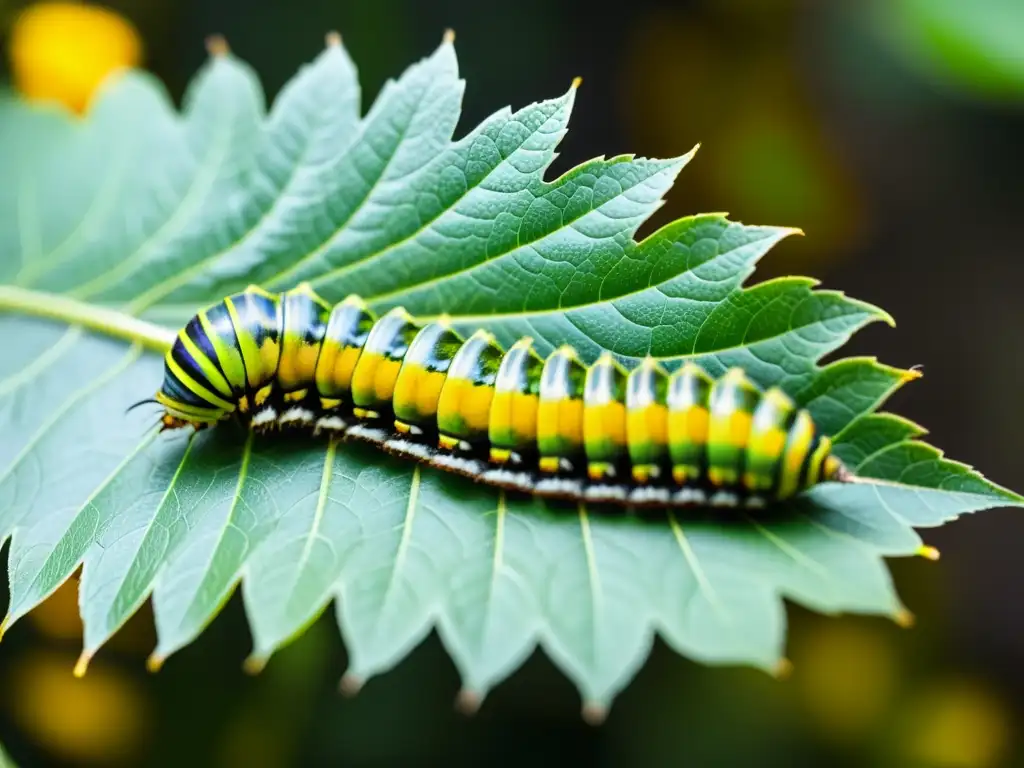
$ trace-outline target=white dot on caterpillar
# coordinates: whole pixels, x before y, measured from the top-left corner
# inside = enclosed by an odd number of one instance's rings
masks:
[[[388,434],[384,429],[365,426],[361,424],[357,424],[347,431],[346,435],[377,444],[382,444],[389,438]]]
[[[713,507],[736,507],[739,500],[737,494],[724,490],[720,490],[710,497],[709,504]]]
[[[530,491],[533,487],[533,481],[532,477],[529,473],[521,472],[515,472],[505,469],[496,469],[485,472],[481,478],[484,482],[491,483],[506,488],[525,491]]]
[[[546,474],[553,474],[559,472],[563,472],[570,473],[574,471],[574,466],[572,462],[564,457],[548,456],[541,456],[538,463],[538,467],[540,471]]]
[[[578,498],[582,493],[582,483],[578,480],[563,478],[551,478],[542,480],[535,485],[535,492],[542,495],[563,496],[574,498]]]
[[[394,425],[397,432],[401,434],[409,434],[417,436],[423,435],[424,433],[423,429],[416,425],[399,420],[395,420]]]
[[[695,488],[683,488],[674,495],[673,501],[677,504],[681,505],[686,504],[703,504],[706,500],[706,495],[702,490]]]
[[[668,503],[670,499],[670,493],[667,488],[663,488],[647,486],[643,486],[634,489],[629,496],[629,502],[636,504],[663,503]]]
[[[324,416],[317,420],[314,429],[314,434],[318,434],[322,431],[329,431],[334,432],[343,430],[348,426],[339,416]]]
[[[275,422],[277,420],[278,414],[274,408],[269,406],[255,413],[252,418],[251,425],[256,428]]]
[[[423,460],[430,460],[434,453],[433,449],[426,445],[399,438],[393,438],[384,443],[383,447],[385,451],[395,454]]]
[[[479,477],[483,473],[485,466],[481,461],[459,457],[446,454],[437,454],[432,457],[430,464],[472,477]]]
[[[468,441],[448,435],[442,433],[439,435],[437,447],[441,450],[449,452],[454,452],[458,451],[465,452],[471,452],[473,447]]]
[[[588,487],[585,491],[584,496],[587,500],[596,502],[609,501],[622,501],[626,499],[628,495],[628,490],[625,486],[617,485],[609,485],[595,485]]]
[[[522,457],[518,452],[511,450],[500,449],[492,447],[490,451],[490,457],[492,462],[500,464],[521,465],[523,461]]]
[[[279,423],[282,425],[289,425],[293,424],[308,425],[314,422],[314,416],[313,412],[305,408],[296,406],[288,409],[280,416]]]

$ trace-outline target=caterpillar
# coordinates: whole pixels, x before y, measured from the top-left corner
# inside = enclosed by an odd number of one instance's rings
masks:
[[[154,401],[163,407],[160,431],[190,426],[199,430],[236,416],[257,432],[294,426],[366,441],[398,454],[502,488],[549,497],[626,505],[762,507],[791,497],[820,482],[855,480],[807,412],[776,386],[763,391],[737,366],[715,379],[691,361],[669,373],[650,356],[628,371],[606,350],[588,367],[568,344],[541,358],[528,336],[503,349],[491,333],[480,329],[463,339],[447,317],[419,322],[400,306],[378,316],[355,294],[332,307],[306,283],[277,295],[253,285],[196,314],[177,335],[164,360],[164,381]]]

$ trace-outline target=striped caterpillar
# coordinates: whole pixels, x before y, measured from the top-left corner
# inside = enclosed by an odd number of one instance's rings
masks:
[[[760,507],[795,495],[821,481],[853,481],[853,475],[831,451],[831,440],[816,429],[811,417],[776,386],[761,392],[739,368],[732,368],[716,380],[690,361],[669,374],[650,357],[628,371],[605,350],[589,368],[567,344],[542,359],[526,336],[504,351],[489,332],[480,329],[464,340],[445,318],[419,323],[399,306],[377,318],[360,298],[352,295],[332,308],[305,283],[276,296],[254,285],[196,314],[180,332],[165,358],[165,379],[154,400],[164,408],[161,429],[206,428],[235,415],[255,430],[300,427],[376,443],[385,450],[499,487],[549,497],[629,505]]]

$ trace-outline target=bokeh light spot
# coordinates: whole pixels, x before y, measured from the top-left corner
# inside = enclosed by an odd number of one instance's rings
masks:
[[[40,2],[30,6],[16,17],[11,31],[10,54],[14,84],[25,97],[32,100],[58,102],[77,113],[84,112],[98,87],[111,75],[126,68],[138,66],[142,58],[142,44],[138,32],[130,22],[115,12],[101,7],[72,2]]]

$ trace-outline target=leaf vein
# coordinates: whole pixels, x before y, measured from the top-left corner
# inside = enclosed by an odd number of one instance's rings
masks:
[[[679,523],[675,513],[670,511],[668,517],[671,530],[681,552],[698,585],[699,591],[715,613],[724,623],[731,624],[732,620],[722,604],[716,592],[708,579]]]

